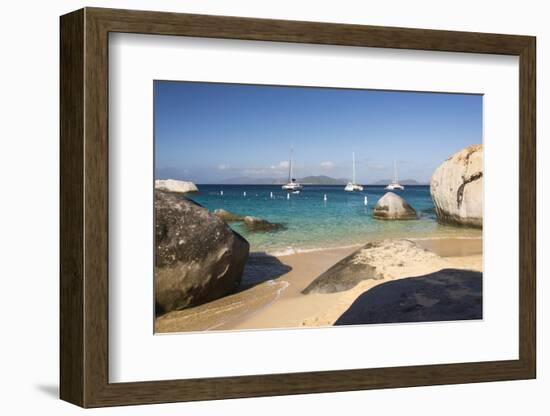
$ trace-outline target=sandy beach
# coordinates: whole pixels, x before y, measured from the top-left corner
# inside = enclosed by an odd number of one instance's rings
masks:
[[[254,254],[249,261],[245,274],[244,282],[251,282],[236,293],[196,307],[168,313],[156,318],[155,329],[157,333],[215,330],[242,330],[266,328],[295,328],[307,326],[329,326],[334,324],[358,297],[378,285],[395,280],[426,275],[445,269],[457,269],[481,272],[483,260],[482,251],[482,238],[453,238],[406,240],[388,240],[378,249],[363,250],[360,246],[329,249],[278,256]],[[302,293],[315,279],[329,268],[352,254],[356,262],[364,262],[376,268],[379,277],[361,281],[349,289],[332,293]]]

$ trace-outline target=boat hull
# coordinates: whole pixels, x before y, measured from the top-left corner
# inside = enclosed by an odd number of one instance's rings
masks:
[[[364,190],[363,186],[355,184],[349,183],[348,183],[344,189],[345,191],[350,192],[360,192]]]
[[[294,184],[287,184],[282,186],[282,189],[286,191],[292,192],[303,189],[302,188],[302,185],[292,183]]]
[[[404,186],[397,184],[391,184],[385,187],[386,190],[404,190]]]

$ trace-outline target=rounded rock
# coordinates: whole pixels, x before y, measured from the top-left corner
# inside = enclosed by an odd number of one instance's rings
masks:
[[[155,195],[155,303],[158,314],[202,304],[234,292],[239,287],[249,252],[249,243],[222,220],[211,213],[205,208],[179,195],[156,190]]]
[[[198,189],[194,183],[189,181],[185,181],[170,179],[164,180],[155,180],[155,189],[166,192],[183,194],[191,192],[198,192]]]
[[[430,190],[439,222],[481,228],[483,223],[483,148],[481,144],[469,146],[452,155],[437,168],[431,177]]]
[[[374,218],[386,220],[408,220],[417,219],[417,215],[416,210],[401,197],[393,192],[388,192],[380,198],[374,207],[373,214]]]

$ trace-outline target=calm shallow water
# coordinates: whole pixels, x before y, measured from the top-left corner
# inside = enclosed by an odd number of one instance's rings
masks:
[[[291,194],[288,200],[286,192],[282,190],[280,185],[198,185],[200,193],[190,194],[190,198],[211,210],[221,208],[236,214],[256,216],[272,222],[282,223],[288,228],[279,231],[266,233],[249,233],[240,222],[230,223],[231,227],[245,237],[251,243],[251,251],[262,251],[277,253],[360,244],[369,240],[382,238],[465,237],[478,237],[482,234],[479,230],[441,225],[437,221],[428,186],[406,186],[404,191],[397,191],[419,214],[419,220],[401,221],[389,221],[377,220],[372,217],[372,211],[377,200],[387,192],[383,186],[367,186],[362,193],[348,193],[343,190],[344,185],[330,186],[305,185],[299,194]],[[365,195],[368,200],[367,206],[363,205]],[[322,200],[326,193],[327,201]],[[269,198],[272,191],[274,198]]]

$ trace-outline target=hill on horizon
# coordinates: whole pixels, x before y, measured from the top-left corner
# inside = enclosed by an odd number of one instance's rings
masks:
[[[287,183],[287,178],[264,178],[242,177],[235,177],[227,179],[222,182],[224,184],[247,185],[281,185]],[[348,179],[342,178],[334,178],[324,175],[313,175],[301,178],[297,178],[297,181],[302,184],[323,185],[341,185],[347,183]]]
[[[398,180],[401,185],[427,185],[422,183],[421,183],[413,179],[406,179],[402,180]],[[391,179],[382,179],[384,180],[379,180],[372,183],[370,184],[373,185],[387,185],[394,181]]]
[[[298,179],[299,182],[303,184],[326,185],[345,185],[348,180],[344,178],[334,178],[324,175],[319,175],[317,176],[308,176]]]
[[[288,178],[256,178],[248,176],[238,176],[233,178],[229,178],[216,183],[212,182],[207,182],[203,184],[220,185],[282,185],[288,182]],[[344,178],[335,178],[325,175],[311,175],[300,178],[296,178],[298,182],[304,185],[344,185],[350,181],[350,179]],[[382,179],[374,182],[358,183],[362,185],[386,186],[393,181],[390,179]],[[403,179],[398,182],[402,185],[407,185],[411,186],[418,185],[429,185],[429,183],[423,183],[413,179]],[[176,179],[179,180],[187,180],[185,179]],[[199,184],[202,182],[197,182],[195,183]]]
[[[213,184],[240,185],[281,185],[287,183],[287,178],[276,178],[272,177],[264,178],[259,178],[244,176],[238,177],[229,178],[218,183],[210,183]],[[344,178],[335,178],[325,175],[312,175],[298,178],[297,179],[298,182],[304,185],[344,185],[350,181],[350,179]],[[398,180],[401,185],[415,186],[416,185],[429,185],[429,183],[423,183],[413,179]],[[372,182],[363,183],[359,183],[363,185],[386,186],[393,181],[390,179],[383,179]]]

